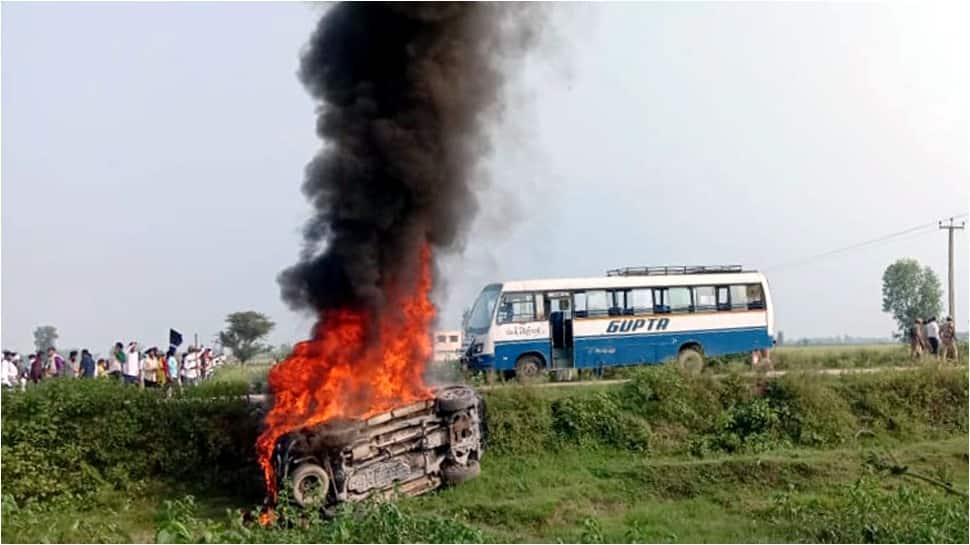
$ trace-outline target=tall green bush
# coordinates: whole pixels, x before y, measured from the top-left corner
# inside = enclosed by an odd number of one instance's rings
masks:
[[[104,486],[130,488],[149,476],[203,485],[218,485],[236,491],[258,490],[259,482],[253,445],[257,436],[259,417],[245,399],[226,397],[211,398],[187,397],[167,399],[156,391],[125,387],[112,381],[49,380],[24,392],[5,392],[3,396],[2,453],[3,493],[22,503],[57,498],[80,498]]]

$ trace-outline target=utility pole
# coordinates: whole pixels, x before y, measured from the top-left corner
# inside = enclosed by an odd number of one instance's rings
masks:
[[[954,230],[964,230],[966,222],[962,221],[958,226],[954,222],[954,218],[950,217],[946,225],[941,220],[939,223],[939,229],[946,229],[948,232],[949,245],[948,243],[948,255],[949,259],[948,268],[948,293],[949,315],[956,325],[957,322],[955,314],[955,301],[954,288],[955,284],[954,275]]]

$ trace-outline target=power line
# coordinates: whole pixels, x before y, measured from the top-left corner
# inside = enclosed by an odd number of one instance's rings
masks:
[[[925,231],[928,232],[932,229],[938,227],[938,221],[933,221],[879,237],[810,256],[796,260],[765,267],[764,270],[769,270],[785,268],[806,264],[834,255],[899,238],[908,235],[920,234]],[[967,217],[968,214],[953,215],[953,219]]]

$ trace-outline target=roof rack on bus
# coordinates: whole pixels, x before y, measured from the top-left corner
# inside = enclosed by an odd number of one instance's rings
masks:
[[[743,271],[742,265],[715,265],[711,266],[651,266],[627,267],[607,270],[607,276],[637,276],[670,275],[706,274],[727,273],[738,273]]]

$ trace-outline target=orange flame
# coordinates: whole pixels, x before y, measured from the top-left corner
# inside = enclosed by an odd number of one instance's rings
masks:
[[[266,508],[263,512],[259,514],[258,519],[260,525],[264,527],[275,523],[278,518],[277,514],[275,512],[272,508]]]
[[[274,405],[265,418],[265,429],[257,440],[257,451],[270,497],[275,500],[277,491],[272,456],[276,441],[289,432],[336,418],[366,418],[405,403],[430,397],[431,393],[424,380],[425,366],[432,354],[430,329],[436,311],[429,297],[432,284],[430,247],[426,245],[420,250],[418,279],[414,287],[403,286],[398,278],[385,287],[386,306],[374,322],[367,311],[346,309],[327,311],[316,327],[313,339],[297,344],[289,357],[270,370],[268,384],[275,397]]]

